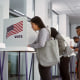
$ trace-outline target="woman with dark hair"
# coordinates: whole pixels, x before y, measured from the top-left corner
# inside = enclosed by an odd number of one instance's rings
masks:
[[[46,42],[50,39],[50,34],[48,30],[46,28],[43,22],[40,17],[36,16],[35,17],[31,19],[31,24],[34,31],[39,31],[38,37],[36,41],[33,43],[27,46],[32,47],[36,49],[37,49],[45,47]],[[37,56],[39,64],[39,72],[42,80],[51,80],[51,69],[50,71],[51,67],[52,66],[46,66],[46,62],[47,58],[45,54],[44,56],[44,53],[41,54],[37,53]],[[50,57],[50,56],[49,55],[49,57]]]

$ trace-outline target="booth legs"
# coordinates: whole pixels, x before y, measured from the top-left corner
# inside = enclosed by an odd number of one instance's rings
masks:
[[[20,50],[19,52],[18,63],[18,80],[20,80]]]
[[[2,65],[1,64],[1,52],[0,55],[0,70],[1,80],[3,80],[3,72],[4,64],[5,56],[5,52],[3,52],[3,56]]]
[[[28,67],[27,60],[27,52],[25,52],[25,58],[26,70],[26,80],[28,80],[28,68],[27,65]]]

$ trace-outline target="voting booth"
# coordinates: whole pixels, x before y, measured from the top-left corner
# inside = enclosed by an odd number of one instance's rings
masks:
[[[9,52],[12,56],[11,58],[14,60],[10,60],[12,61],[10,62],[18,65],[18,80],[20,80],[20,76],[21,74],[25,74],[26,75],[26,79],[23,80],[28,80],[30,75],[31,75],[31,68],[33,64],[33,62],[32,64],[34,56],[35,50],[32,48],[27,46],[32,43],[36,40],[37,36],[37,33],[32,29],[30,21],[29,23],[26,17],[16,17],[18,18],[14,18],[6,19],[4,20],[3,31],[3,43],[5,43],[5,47],[4,49],[0,49],[0,50],[5,52],[4,54]],[[13,53],[15,56],[15,53],[18,53],[18,63],[15,63],[16,59],[17,61],[16,56],[14,59]],[[12,73],[13,75],[16,71],[16,66],[15,67],[14,65],[10,67],[14,69],[12,71],[14,72]],[[29,52],[34,53],[32,54],[26,54]],[[23,65],[23,61],[25,65],[24,66],[26,67],[21,66]],[[24,53],[25,53],[23,57],[22,54]],[[26,73],[26,74],[23,72],[24,70]],[[8,67],[10,64],[9,62],[9,64]],[[1,77],[3,78],[2,75]],[[28,63],[27,61],[28,59]],[[1,80],[3,80],[2,78]],[[5,57],[4,58],[5,60]]]
[[[27,50],[27,46],[33,42],[34,42],[36,38],[36,34],[32,29],[30,22],[28,22],[26,17],[20,17],[16,18],[13,18],[4,20],[4,28],[3,35],[4,33],[3,38],[3,40],[6,45],[6,50],[20,51],[24,51]]]

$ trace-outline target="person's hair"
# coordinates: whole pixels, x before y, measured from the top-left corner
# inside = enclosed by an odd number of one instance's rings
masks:
[[[79,37],[75,36],[74,35],[73,39],[79,39]]]
[[[37,24],[40,29],[42,28],[45,28],[45,26],[43,22],[40,17],[36,16],[34,17],[29,21],[36,24],[36,26]]]
[[[80,26],[77,26],[76,29],[80,29]]]

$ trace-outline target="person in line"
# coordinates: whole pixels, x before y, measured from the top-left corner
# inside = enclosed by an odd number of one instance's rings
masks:
[[[77,47],[77,44],[79,40],[79,37],[78,36],[74,36],[73,39],[76,44],[76,45],[70,47],[73,49],[76,49]]]
[[[77,80],[80,80],[80,26],[77,26],[76,29],[77,34],[79,38],[78,46],[79,47],[75,50],[78,51],[78,59],[79,57],[78,66],[78,77],[79,79]]]
[[[44,24],[40,17],[36,16],[31,19],[31,25],[32,25],[32,28],[34,31],[39,31],[38,37],[37,40],[34,43],[28,45],[28,47],[32,47],[35,48],[35,51],[36,49],[45,47],[46,42],[50,39],[50,34],[49,31],[46,28]],[[44,56],[44,53],[41,54],[37,53],[37,58],[38,58],[39,65],[38,66],[39,66],[39,72],[42,80],[51,80],[52,78],[51,78],[51,66],[45,66],[44,64],[45,64],[45,62],[47,59],[46,56]],[[40,57],[40,55],[42,55],[43,57]],[[45,59],[45,61],[43,61],[43,58]],[[50,57],[50,56],[49,57]],[[44,63],[44,64],[43,63]]]
[[[62,79],[63,80],[70,80],[69,67],[70,57],[66,57],[62,56],[60,59],[59,70],[60,68],[60,75]],[[60,34],[55,28],[51,27],[51,36],[55,38],[53,39],[57,39],[58,40],[59,50],[59,54],[62,55],[63,55],[65,48],[65,40],[64,39]]]
[[[74,36],[73,39],[76,44],[73,46],[71,46],[72,50],[73,48],[76,54],[77,61],[76,66],[77,78],[78,79],[79,78],[78,75],[78,65],[79,61],[78,52],[78,46],[77,45],[79,41],[79,37],[78,36]]]

